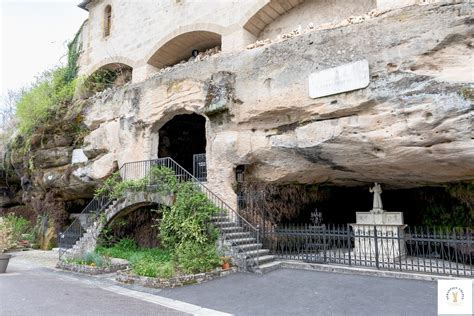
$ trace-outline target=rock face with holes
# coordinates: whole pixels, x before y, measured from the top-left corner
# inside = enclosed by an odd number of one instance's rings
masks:
[[[209,188],[233,205],[235,201],[235,168],[245,164],[246,175],[257,180],[279,183],[326,183],[344,186],[363,185],[377,181],[387,186],[406,188],[427,185],[437,185],[474,179],[474,147],[472,127],[472,113],[474,96],[473,9],[469,1],[444,2],[435,4],[407,7],[374,14],[369,17],[297,31],[272,43],[262,43],[256,48],[214,55],[204,60],[184,63],[157,74],[145,81],[105,91],[90,98],[83,114],[83,121],[88,131],[82,146],[75,146],[65,133],[44,143],[36,158],[41,177],[33,178],[35,187],[54,188],[59,196],[91,197],[94,186],[126,162],[158,158],[159,130],[176,115],[197,113],[206,117],[206,145]],[[369,64],[369,85],[362,89],[314,99],[309,97],[308,78],[313,73],[359,60],[367,60]],[[74,165],[70,162],[74,149],[81,149],[85,157],[82,162]],[[283,16],[268,27],[291,22]],[[81,62],[87,64],[92,52],[85,52]],[[19,155],[18,164],[29,165]]]
[[[208,175],[209,186],[231,203],[234,199],[235,166],[246,165],[247,174],[255,179],[272,182],[327,183],[339,185],[358,185],[375,181],[401,188],[469,180],[474,179],[474,143],[472,139],[473,67],[473,42],[472,5],[465,3],[410,7],[387,12],[365,22],[319,31],[308,32],[277,43],[237,53],[220,55],[198,63],[189,63],[141,83],[105,92],[93,99],[85,120],[92,133],[86,136],[84,154],[107,152],[90,160],[82,171],[95,178],[116,160],[120,166],[123,162],[157,158],[158,129],[175,115],[195,112],[206,116]],[[308,77],[312,73],[358,60],[368,60],[370,69],[370,82],[368,87],[354,91],[313,99],[308,96]]]

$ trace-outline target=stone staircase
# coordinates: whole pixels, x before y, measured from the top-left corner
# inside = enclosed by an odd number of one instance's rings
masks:
[[[230,251],[234,260],[244,269],[253,272],[261,274],[267,273],[277,269],[280,267],[280,262],[276,261],[276,257],[270,254],[269,249],[263,249],[263,244],[258,242],[256,238],[249,232],[244,230],[244,228],[230,219],[228,215],[221,214],[221,215],[211,217],[213,225],[219,229],[221,233],[221,237],[226,245],[231,248]]]
[[[65,258],[80,258],[84,256],[87,252],[93,252],[97,245],[97,240],[104,225],[98,217],[94,214],[81,214],[79,218],[78,217],[79,222],[86,222],[91,221],[91,217],[93,222],[91,225],[81,224],[83,227],[87,227],[85,232],[83,234],[75,243],[72,247],[66,250],[64,254]],[[119,201],[114,199],[102,213],[108,214],[115,213],[114,211]]]

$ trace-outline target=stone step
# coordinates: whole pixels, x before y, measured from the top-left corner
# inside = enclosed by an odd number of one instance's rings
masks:
[[[270,251],[267,249],[257,249],[259,250],[244,251],[243,254],[244,254],[246,258],[253,258],[257,256],[261,256],[268,255]]]
[[[228,234],[228,233],[243,232],[243,228],[239,226],[234,226],[232,227],[221,227],[220,229],[223,233]]]
[[[277,261],[272,261],[274,262],[269,262],[264,264],[260,264],[258,268],[255,269],[255,272],[261,274],[269,273],[270,272],[279,269],[281,266],[281,262]]]
[[[211,216],[211,221],[214,222],[222,222],[229,221],[229,219],[227,215],[214,215],[216,216]]]
[[[237,245],[236,247],[242,251],[248,251],[260,249],[263,245],[260,243],[252,243],[250,244],[245,244]]]
[[[231,233],[226,233],[225,235],[225,239],[231,242],[233,242],[234,239],[248,238],[252,238],[250,233],[248,232],[233,232]]]
[[[259,256],[258,259],[259,264],[263,264],[271,262],[275,260],[276,258],[276,256],[272,255],[266,255],[262,256]],[[255,258],[248,259],[247,262],[255,263],[255,265],[257,261],[257,257],[253,257]]]
[[[227,239],[230,241],[234,244],[236,245],[245,244],[253,243],[257,240],[254,239],[256,238],[250,237],[246,238],[242,238],[232,239]]]
[[[213,222],[213,225],[219,227],[230,227],[234,226],[237,227],[237,226],[234,222],[226,221],[224,222]]]

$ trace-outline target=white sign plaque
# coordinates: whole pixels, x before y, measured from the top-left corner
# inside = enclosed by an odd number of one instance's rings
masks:
[[[311,98],[317,98],[355,90],[367,87],[370,81],[369,72],[369,65],[367,60],[361,60],[355,62],[328,69],[313,73],[309,77],[309,94]]]

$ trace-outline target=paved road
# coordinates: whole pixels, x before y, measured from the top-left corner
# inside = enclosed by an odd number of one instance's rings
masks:
[[[251,274],[244,274],[232,275],[225,278],[202,284],[178,289],[160,291],[159,295],[199,305],[237,315],[387,315],[437,315],[437,283],[433,282],[395,279],[311,271],[291,270],[281,269],[259,277]]]
[[[59,271],[51,268],[30,265],[29,261],[13,260],[8,273],[0,276],[0,316],[15,315],[189,315],[183,312],[195,313],[195,307],[202,308],[196,312],[202,315],[210,315],[217,311],[238,315],[264,316],[269,315],[437,315],[437,284],[433,282],[385,278],[321,272],[292,270],[278,270],[262,276],[239,273],[198,285],[174,289],[148,289],[136,286],[121,286],[114,282],[111,276],[91,277]],[[181,305],[187,303],[194,304],[187,306]]]
[[[16,263],[13,259],[8,268],[8,273],[0,275],[0,316],[21,315],[45,315],[49,316],[56,315],[165,315],[180,316],[189,314],[181,312],[141,300],[114,293],[103,288],[109,286],[107,279],[93,278],[87,278],[36,266],[28,266],[23,263]]]

